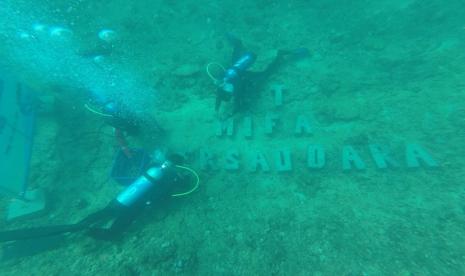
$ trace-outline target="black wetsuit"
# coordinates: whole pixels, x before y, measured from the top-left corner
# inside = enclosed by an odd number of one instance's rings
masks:
[[[116,110],[109,115],[113,116],[106,118],[105,122],[116,129],[119,129],[126,132],[131,135],[137,135],[140,131],[141,126],[141,122],[137,119],[135,115],[130,112],[122,109],[118,104]]]
[[[89,215],[85,218],[77,223],[73,224],[50,226],[12,230],[0,232],[0,242],[35,239],[73,232],[86,231],[91,236],[97,239],[106,240],[114,240],[120,237],[128,227],[143,211],[144,207],[156,205],[152,202],[159,202],[169,197],[172,191],[172,188],[176,186],[175,182],[179,182],[180,180],[177,173],[173,170],[169,169],[160,180],[155,183],[146,193],[130,206],[126,206],[122,204],[116,199],[112,200],[106,207],[96,212]],[[110,227],[106,228],[103,226],[112,220]],[[146,203],[151,202],[151,204]]]
[[[178,176],[173,170],[169,170],[160,181],[159,181],[142,197],[139,200],[129,207],[122,204],[116,200],[112,200],[105,208],[88,216],[77,224],[86,225],[89,230],[88,234],[95,238],[105,240],[112,240],[122,236],[121,235],[128,227],[145,209],[155,204],[153,203],[162,201],[170,196],[174,187],[178,184],[175,183],[181,181]],[[109,220],[113,220],[112,225],[108,228],[97,227],[102,223],[108,222]]]

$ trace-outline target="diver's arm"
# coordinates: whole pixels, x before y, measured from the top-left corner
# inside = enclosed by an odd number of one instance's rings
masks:
[[[105,240],[109,241],[114,240],[121,238],[125,231],[132,223],[141,212],[141,204],[136,206],[126,207],[121,208],[118,212],[115,219],[109,228],[89,228],[88,235],[96,239],[101,240]]]
[[[226,36],[226,37],[228,41],[231,45],[233,47],[233,51],[232,55],[231,60],[232,63],[236,62],[238,58],[242,55],[245,50],[241,40],[235,36],[230,33],[229,32]]]
[[[284,52],[280,50],[276,55],[274,58],[267,66],[263,71],[249,72],[249,78],[254,81],[261,80],[262,80],[270,76],[277,71],[278,68],[283,64],[284,60]]]
[[[118,215],[123,208],[125,208],[125,206],[124,206],[115,200],[112,200],[106,207],[89,215],[75,225],[79,225],[87,227],[99,222],[110,219],[111,218]]]
[[[222,101],[221,97],[218,95],[217,94],[215,105],[215,111],[218,112],[221,105]]]

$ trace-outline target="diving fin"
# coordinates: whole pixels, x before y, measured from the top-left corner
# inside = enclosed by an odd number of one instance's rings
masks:
[[[39,238],[53,236],[67,233],[76,232],[84,229],[88,226],[80,224],[73,224],[69,225],[64,225],[41,227],[35,228],[31,228],[12,230],[0,232],[0,242],[14,241],[23,240],[35,239]]]
[[[0,261],[6,261],[22,257],[30,256],[49,250],[59,247],[66,237],[62,234],[77,232],[86,228],[88,226],[81,224],[73,224],[71,225],[63,225],[44,227],[13,230],[0,232],[0,242],[6,242],[2,246],[0,254]]]
[[[50,236],[33,239],[27,240],[20,240],[12,242],[7,243],[2,246],[0,254],[0,261],[6,261],[24,257],[32,256],[45,251],[54,249],[59,247],[63,242],[66,236],[60,235],[56,235],[54,236]]]

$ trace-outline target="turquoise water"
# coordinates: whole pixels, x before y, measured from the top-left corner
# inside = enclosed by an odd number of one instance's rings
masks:
[[[465,275],[465,187],[463,181],[465,174],[465,3],[461,1],[286,1],[115,1],[26,1],[4,0],[0,5],[0,64],[36,90],[40,100],[28,187],[45,191],[48,208],[35,216],[12,221],[0,221],[1,230],[74,223],[103,208],[125,188],[110,178],[110,170],[120,145],[105,117],[90,112],[84,106],[91,97],[116,100],[143,125],[140,131],[127,136],[128,145],[151,153],[156,149],[185,156],[184,166],[195,170],[200,178],[199,188],[187,196],[152,202],[116,241],[104,241],[92,238],[85,231],[66,235],[52,247],[32,255],[0,261],[0,275],[404,275]],[[231,116],[232,102],[227,102],[215,113],[215,84],[205,71],[209,62],[212,76],[218,77],[223,67],[230,66],[232,49],[225,37],[229,32],[240,38],[247,49],[259,55],[251,71],[261,71],[272,61],[279,49],[309,48],[309,57],[284,64],[248,96],[246,106]],[[196,179],[184,169],[176,168],[189,183],[175,188],[176,192],[189,190]],[[4,196],[0,201],[2,216],[12,198]],[[99,38],[101,30],[111,30],[109,37]]]

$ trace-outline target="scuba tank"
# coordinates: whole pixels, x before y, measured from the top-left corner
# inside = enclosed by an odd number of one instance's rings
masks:
[[[135,203],[142,197],[155,185],[160,182],[162,178],[165,174],[168,169],[172,167],[172,162],[166,161],[160,166],[153,166],[148,169],[143,175],[138,178],[117,196],[116,201],[125,206],[128,207],[132,206]]]
[[[256,55],[254,53],[250,52],[246,52],[228,69],[226,71],[223,80],[226,83],[230,83],[243,72],[247,70],[248,68],[252,66],[256,59]]]

